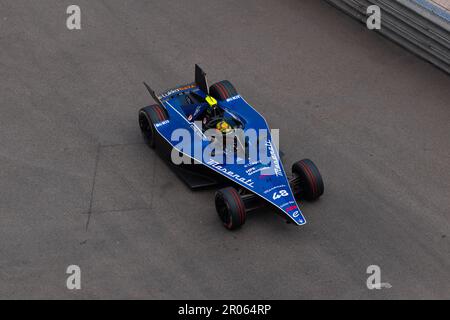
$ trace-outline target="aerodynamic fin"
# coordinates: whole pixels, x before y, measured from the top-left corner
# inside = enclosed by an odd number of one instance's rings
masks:
[[[150,86],[145,82],[143,82],[144,85],[149,92],[150,94],[157,104],[159,104],[163,109],[164,107],[161,101],[157,95],[156,94],[154,90],[152,90]]]
[[[196,63],[195,68],[195,82],[202,91],[207,95],[209,95],[209,88],[207,80],[206,74]]]

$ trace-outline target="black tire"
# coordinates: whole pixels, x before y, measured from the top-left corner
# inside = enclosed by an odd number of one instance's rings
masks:
[[[237,90],[234,87],[228,80],[224,80],[214,84],[210,87],[210,95],[219,101],[227,100],[228,99],[237,96],[238,94]]]
[[[323,195],[324,191],[324,185],[322,177],[317,167],[312,161],[308,159],[304,159],[293,164],[292,171],[299,179],[300,188],[299,189],[301,193],[300,196],[308,200],[312,201],[316,200]]]
[[[216,192],[215,198],[215,202],[216,210],[221,220],[226,228],[230,230],[235,230],[242,226],[245,222],[246,218],[246,214],[245,205],[241,197],[235,188],[229,187],[220,190]]]
[[[139,112],[139,125],[144,139],[149,147],[155,148],[155,137],[156,133],[155,124],[168,120],[168,116],[167,111],[158,105],[152,105],[141,109]]]

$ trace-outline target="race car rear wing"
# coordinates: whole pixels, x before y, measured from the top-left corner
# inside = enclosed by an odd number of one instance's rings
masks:
[[[144,86],[146,87],[150,94],[157,104],[161,106],[164,110],[164,107],[160,99],[156,94],[154,90],[152,90],[150,86],[145,82],[143,82]]]
[[[196,63],[195,68],[195,82],[200,89],[201,90],[207,95],[209,95],[209,88],[207,79],[206,74]]]
[[[209,89],[208,82],[206,76],[206,74],[196,63],[195,68],[195,83],[190,84],[185,86],[170,90],[168,91],[172,94],[166,93],[161,96],[169,96],[183,89],[184,90],[197,87],[201,90],[207,95],[209,95]],[[145,82],[143,82],[146,88],[157,104],[159,104],[163,108],[163,104],[160,97],[158,97],[153,89]]]

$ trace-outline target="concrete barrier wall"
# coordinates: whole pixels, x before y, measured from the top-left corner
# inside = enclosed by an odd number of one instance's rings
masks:
[[[450,74],[450,12],[443,6],[441,7],[432,1],[426,0],[325,0],[365,24],[368,17],[367,8],[372,5],[376,5],[380,7],[382,12],[381,21],[381,29],[377,31],[440,68]]]

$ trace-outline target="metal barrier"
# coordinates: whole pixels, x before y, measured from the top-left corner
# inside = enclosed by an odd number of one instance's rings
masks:
[[[450,74],[450,16],[449,12],[434,5],[429,0],[325,0],[365,24],[368,17],[367,8],[372,5],[376,5],[380,7],[382,13],[381,20],[381,29],[377,31],[440,68]]]

